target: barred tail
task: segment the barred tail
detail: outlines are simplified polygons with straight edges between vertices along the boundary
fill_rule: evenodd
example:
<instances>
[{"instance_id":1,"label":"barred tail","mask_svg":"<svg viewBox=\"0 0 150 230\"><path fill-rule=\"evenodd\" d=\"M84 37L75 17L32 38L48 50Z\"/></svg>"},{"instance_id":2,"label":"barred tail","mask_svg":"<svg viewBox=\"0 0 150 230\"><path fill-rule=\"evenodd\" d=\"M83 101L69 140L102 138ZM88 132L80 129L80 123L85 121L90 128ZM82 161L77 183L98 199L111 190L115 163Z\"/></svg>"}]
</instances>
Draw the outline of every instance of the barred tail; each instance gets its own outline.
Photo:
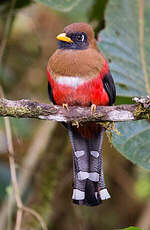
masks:
<instances>
[{"instance_id":1,"label":"barred tail","mask_svg":"<svg viewBox=\"0 0 150 230\"><path fill-rule=\"evenodd\" d=\"M87 139L81 135L80 134L77 130L72 128L69 128L69 134L71 141L73 149L73 158L74 180L74 186L72 199L75 204L91 206L95 206L100 204L102 200L110 198L110 196L106 188L104 180L102 162L102 151L101 151L104 132L104 128L101 128L99 133L95 134L91 139Z\"/></svg>"}]
</instances>

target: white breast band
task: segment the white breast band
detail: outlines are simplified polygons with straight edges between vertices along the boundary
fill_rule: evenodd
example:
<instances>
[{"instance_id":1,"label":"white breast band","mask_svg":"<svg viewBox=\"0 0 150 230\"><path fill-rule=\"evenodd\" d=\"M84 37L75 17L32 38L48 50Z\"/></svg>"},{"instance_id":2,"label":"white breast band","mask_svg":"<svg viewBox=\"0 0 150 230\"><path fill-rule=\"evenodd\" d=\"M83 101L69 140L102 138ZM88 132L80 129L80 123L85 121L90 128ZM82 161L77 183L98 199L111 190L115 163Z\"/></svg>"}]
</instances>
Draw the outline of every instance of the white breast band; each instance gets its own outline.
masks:
<instances>
[{"instance_id":1,"label":"white breast band","mask_svg":"<svg viewBox=\"0 0 150 230\"><path fill-rule=\"evenodd\" d=\"M56 79L56 80L58 83L64 85L62 84L69 86L77 88L78 86L83 84L85 81L85 80L79 77L67 76L61 76Z\"/></svg>"}]
</instances>

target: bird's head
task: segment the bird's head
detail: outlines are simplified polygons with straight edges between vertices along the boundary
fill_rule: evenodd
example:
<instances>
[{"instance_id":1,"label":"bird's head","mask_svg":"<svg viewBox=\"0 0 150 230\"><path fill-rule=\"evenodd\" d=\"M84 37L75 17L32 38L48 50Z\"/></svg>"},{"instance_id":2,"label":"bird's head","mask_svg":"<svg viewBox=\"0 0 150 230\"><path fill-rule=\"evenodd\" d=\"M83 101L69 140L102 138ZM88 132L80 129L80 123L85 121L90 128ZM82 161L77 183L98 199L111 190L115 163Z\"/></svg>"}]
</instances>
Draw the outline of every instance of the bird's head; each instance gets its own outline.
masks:
<instances>
[{"instance_id":1,"label":"bird's head","mask_svg":"<svg viewBox=\"0 0 150 230\"><path fill-rule=\"evenodd\" d=\"M95 46L95 42L93 29L92 28L89 24L85 23L74 23L69 25L64 28L64 32L60 34L56 37L59 41L58 45L59 47L59 49L70 49L83 50L89 48L87 47Z\"/></svg>"}]
</instances>

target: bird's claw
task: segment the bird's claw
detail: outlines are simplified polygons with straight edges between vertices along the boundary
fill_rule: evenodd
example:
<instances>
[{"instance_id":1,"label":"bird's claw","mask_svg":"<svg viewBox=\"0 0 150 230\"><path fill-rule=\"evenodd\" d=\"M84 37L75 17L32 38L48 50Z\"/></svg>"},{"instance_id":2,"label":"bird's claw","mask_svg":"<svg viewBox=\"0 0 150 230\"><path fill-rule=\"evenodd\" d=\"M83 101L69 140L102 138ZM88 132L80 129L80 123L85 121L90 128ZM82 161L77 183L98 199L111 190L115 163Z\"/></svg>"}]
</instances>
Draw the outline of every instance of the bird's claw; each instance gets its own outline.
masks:
<instances>
[{"instance_id":1,"label":"bird's claw","mask_svg":"<svg viewBox=\"0 0 150 230\"><path fill-rule=\"evenodd\" d=\"M92 115L95 111L96 113L96 106L97 105L93 104L92 103L91 107L90 111L91 109L91 113Z\"/></svg>"},{"instance_id":2,"label":"bird's claw","mask_svg":"<svg viewBox=\"0 0 150 230\"><path fill-rule=\"evenodd\" d=\"M69 110L68 104L63 104L63 106L62 104L63 108L67 110L68 112Z\"/></svg>"}]
</instances>

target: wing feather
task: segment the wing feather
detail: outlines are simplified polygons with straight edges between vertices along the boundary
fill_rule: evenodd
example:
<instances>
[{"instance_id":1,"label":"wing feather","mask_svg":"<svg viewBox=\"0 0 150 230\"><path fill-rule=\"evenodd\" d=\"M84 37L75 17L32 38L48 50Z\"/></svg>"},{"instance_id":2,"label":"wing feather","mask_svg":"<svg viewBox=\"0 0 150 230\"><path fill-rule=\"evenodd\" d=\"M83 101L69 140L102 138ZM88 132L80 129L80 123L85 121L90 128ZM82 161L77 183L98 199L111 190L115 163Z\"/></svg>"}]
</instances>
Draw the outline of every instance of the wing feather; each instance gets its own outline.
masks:
<instances>
[{"instance_id":1,"label":"wing feather","mask_svg":"<svg viewBox=\"0 0 150 230\"><path fill-rule=\"evenodd\" d=\"M48 83L48 95L51 102L53 102L54 105L56 105L55 101L54 100L52 88L49 82Z\"/></svg>"},{"instance_id":2,"label":"wing feather","mask_svg":"<svg viewBox=\"0 0 150 230\"><path fill-rule=\"evenodd\" d=\"M104 76L102 80L103 82L104 88L106 91L109 97L109 105L113 105L115 103L116 97L116 90L115 86L114 81L110 72Z\"/></svg>"}]
</instances>

